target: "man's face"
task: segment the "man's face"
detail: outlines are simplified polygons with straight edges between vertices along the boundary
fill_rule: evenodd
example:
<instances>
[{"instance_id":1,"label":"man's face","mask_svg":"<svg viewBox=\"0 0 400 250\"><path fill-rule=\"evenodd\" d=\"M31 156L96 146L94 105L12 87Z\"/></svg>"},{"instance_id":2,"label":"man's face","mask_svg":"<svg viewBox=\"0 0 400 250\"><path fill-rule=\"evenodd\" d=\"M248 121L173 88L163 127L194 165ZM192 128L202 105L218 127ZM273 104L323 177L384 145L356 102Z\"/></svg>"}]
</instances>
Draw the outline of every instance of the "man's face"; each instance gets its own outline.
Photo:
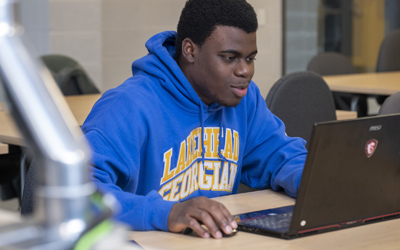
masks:
<instances>
[{"instance_id":1,"label":"man's face","mask_svg":"<svg viewBox=\"0 0 400 250\"><path fill-rule=\"evenodd\" d=\"M254 60L257 52L256 37L256 32L248 33L238 28L227 26L217 26L216 28L201 47L196 46L194 53L194 60L192 69L187 77L189 81L197 93L206 104L210 104L215 102L221 105L229 107L238 105L243 97L247 94L247 89L254 74Z\"/></svg>"}]
</instances>

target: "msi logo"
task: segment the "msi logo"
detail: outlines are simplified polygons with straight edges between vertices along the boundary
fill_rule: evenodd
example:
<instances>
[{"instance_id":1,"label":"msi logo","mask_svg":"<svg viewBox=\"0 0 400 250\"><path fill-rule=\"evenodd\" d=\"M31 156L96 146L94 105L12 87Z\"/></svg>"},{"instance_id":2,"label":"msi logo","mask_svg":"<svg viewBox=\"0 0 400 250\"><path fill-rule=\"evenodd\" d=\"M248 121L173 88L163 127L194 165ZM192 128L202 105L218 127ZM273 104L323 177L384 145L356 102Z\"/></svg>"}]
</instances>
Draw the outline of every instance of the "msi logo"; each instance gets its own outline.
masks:
<instances>
[{"instance_id":1,"label":"msi logo","mask_svg":"<svg viewBox=\"0 0 400 250\"><path fill-rule=\"evenodd\" d=\"M365 149L366 156L369 158L373 155L377 147L378 141L374 139L369 140L366 144Z\"/></svg>"},{"instance_id":2,"label":"msi logo","mask_svg":"<svg viewBox=\"0 0 400 250\"><path fill-rule=\"evenodd\" d=\"M374 126L371 126L369 130L370 131L377 131L381 130L382 126L383 125L378 125Z\"/></svg>"}]
</instances>

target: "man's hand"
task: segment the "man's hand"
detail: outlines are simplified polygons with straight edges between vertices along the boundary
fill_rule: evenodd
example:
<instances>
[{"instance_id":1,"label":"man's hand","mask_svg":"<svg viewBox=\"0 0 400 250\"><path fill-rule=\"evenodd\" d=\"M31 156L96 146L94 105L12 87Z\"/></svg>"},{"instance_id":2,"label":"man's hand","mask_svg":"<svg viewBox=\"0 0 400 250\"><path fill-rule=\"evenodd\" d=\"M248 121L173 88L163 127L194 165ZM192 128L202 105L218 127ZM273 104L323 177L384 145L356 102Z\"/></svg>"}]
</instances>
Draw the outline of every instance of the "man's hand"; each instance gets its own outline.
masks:
<instances>
[{"instance_id":1,"label":"man's hand","mask_svg":"<svg viewBox=\"0 0 400 250\"><path fill-rule=\"evenodd\" d=\"M189 227L199 235L204 238L209 238L210 236L208 232L200 225L199 220L207 227L214 238L221 238L222 234L219 230L219 228L227 234L231 233L233 228L237 228L237 224L230 213L223 204L217 202L205 197L197 197L181 203L174 204L170 212L168 219L168 227L171 232L180 232Z\"/></svg>"}]
</instances>

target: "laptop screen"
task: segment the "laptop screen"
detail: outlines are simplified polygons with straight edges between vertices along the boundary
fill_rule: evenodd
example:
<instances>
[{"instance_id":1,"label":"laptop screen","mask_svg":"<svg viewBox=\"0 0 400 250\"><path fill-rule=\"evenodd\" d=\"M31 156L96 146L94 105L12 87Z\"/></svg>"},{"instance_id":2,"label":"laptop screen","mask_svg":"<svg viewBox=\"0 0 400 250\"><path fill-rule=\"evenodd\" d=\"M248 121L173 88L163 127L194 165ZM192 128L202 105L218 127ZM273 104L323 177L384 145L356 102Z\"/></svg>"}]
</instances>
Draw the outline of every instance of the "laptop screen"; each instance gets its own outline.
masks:
<instances>
[{"instance_id":1,"label":"laptop screen","mask_svg":"<svg viewBox=\"0 0 400 250\"><path fill-rule=\"evenodd\" d=\"M353 223L376 216L398 212L400 207L400 115L390 115L371 118L365 118L354 120L320 123L314 127L305 168L300 186L299 194L294 211L290 231L297 231L324 225Z\"/></svg>"}]
</instances>

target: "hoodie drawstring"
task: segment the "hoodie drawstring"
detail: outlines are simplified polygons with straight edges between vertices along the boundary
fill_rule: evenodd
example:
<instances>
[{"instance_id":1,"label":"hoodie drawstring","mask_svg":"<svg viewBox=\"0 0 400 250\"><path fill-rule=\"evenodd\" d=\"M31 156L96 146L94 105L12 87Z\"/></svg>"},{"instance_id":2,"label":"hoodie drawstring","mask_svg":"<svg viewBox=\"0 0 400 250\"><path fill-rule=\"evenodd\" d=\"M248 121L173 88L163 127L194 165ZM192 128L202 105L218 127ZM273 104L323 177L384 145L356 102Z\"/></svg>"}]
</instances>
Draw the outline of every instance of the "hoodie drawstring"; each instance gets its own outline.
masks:
<instances>
[{"instance_id":1,"label":"hoodie drawstring","mask_svg":"<svg viewBox=\"0 0 400 250\"><path fill-rule=\"evenodd\" d=\"M223 109L221 110L220 125L220 131L218 141L219 139L218 150L218 154L220 158L226 161L228 161L222 154L220 149L221 145L225 144L225 140L223 127L223 123L225 119L225 109Z\"/></svg>"},{"instance_id":2,"label":"hoodie drawstring","mask_svg":"<svg viewBox=\"0 0 400 250\"><path fill-rule=\"evenodd\" d=\"M217 146L218 155L222 160L227 161L228 161L222 154L220 149L221 145L225 143L225 138L223 134L223 125L225 121L225 112L223 107L221 110L220 123L219 125L220 129L218 141L219 141L218 148ZM203 103L201 99L200 102L200 109L201 129L201 143L202 153L201 151L202 163L204 169L205 167L205 150L203 140L204 142L204 112ZM199 189L200 194L201 194L201 190Z\"/></svg>"},{"instance_id":3,"label":"hoodie drawstring","mask_svg":"<svg viewBox=\"0 0 400 250\"><path fill-rule=\"evenodd\" d=\"M204 112L202 100L200 100L200 111L201 127L201 140L202 154L201 152L203 167L204 168L205 159L204 158L205 153L204 146L204 142L203 144L204 138L204 116L203 112Z\"/></svg>"},{"instance_id":4,"label":"hoodie drawstring","mask_svg":"<svg viewBox=\"0 0 400 250\"><path fill-rule=\"evenodd\" d=\"M222 154L220 149L221 147L225 142L225 138L223 134L223 124L225 120L225 110L223 107L221 110L220 123L219 125L220 129L218 141L219 141L218 148L217 147L218 156L222 159L226 161L228 161L223 154ZM204 142L203 144L204 138L204 110L202 101L200 99L200 109L201 129L201 136L202 154L201 152L203 166L204 168L205 158L204 160L205 156Z\"/></svg>"}]
</instances>

